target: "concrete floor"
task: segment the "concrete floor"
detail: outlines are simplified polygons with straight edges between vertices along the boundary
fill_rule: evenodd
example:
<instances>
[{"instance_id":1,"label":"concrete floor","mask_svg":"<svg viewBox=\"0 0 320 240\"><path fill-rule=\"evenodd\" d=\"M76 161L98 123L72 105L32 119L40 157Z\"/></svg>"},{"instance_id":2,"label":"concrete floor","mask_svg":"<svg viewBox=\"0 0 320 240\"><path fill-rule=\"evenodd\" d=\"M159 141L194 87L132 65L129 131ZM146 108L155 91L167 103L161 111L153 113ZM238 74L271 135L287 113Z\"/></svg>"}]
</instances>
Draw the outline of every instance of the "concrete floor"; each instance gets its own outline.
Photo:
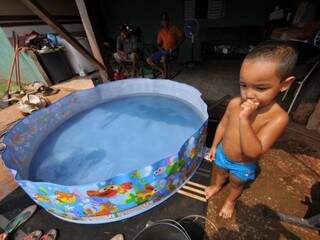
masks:
<instances>
[{"instance_id":1,"label":"concrete floor","mask_svg":"<svg viewBox=\"0 0 320 240\"><path fill-rule=\"evenodd\" d=\"M203 94L203 98L207 100L216 100L228 94L232 96L239 95L239 72L241 64L241 60L232 60L212 60L201 63L192 68L184 68L183 71L173 80L186 83L191 85L195 87Z\"/></svg>"}]
</instances>

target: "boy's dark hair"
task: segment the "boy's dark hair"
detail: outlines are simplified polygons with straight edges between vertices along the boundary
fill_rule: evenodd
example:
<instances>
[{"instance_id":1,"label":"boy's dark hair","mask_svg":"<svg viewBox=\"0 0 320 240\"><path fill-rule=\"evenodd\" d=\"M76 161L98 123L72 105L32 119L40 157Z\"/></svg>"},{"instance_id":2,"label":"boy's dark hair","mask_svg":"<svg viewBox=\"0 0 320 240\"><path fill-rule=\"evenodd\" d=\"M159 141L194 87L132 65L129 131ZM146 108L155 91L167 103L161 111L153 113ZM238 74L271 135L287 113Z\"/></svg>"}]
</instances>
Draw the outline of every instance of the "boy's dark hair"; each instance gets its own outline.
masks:
<instances>
[{"instance_id":1,"label":"boy's dark hair","mask_svg":"<svg viewBox=\"0 0 320 240\"><path fill-rule=\"evenodd\" d=\"M249 60L258 59L269 61L278 61L278 69L277 74L282 80L290 76L297 61L298 56L296 51L290 44L283 41L267 41L259 44L250 51L245 58L245 60Z\"/></svg>"}]
</instances>

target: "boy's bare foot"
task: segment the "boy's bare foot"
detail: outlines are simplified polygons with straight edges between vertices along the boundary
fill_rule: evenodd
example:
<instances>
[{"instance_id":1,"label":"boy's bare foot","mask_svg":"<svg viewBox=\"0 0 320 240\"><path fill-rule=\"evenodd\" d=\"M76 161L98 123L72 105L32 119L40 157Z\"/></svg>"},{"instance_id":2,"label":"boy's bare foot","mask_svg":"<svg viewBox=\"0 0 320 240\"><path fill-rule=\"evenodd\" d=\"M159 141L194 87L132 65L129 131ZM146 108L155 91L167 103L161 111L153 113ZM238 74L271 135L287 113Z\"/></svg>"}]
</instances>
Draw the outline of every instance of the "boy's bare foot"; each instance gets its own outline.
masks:
<instances>
[{"instance_id":1,"label":"boy's bare foot","mask_svg":"<svg viewBox=\"0 0 320 240\"><path fill-rule=\"evenodd\" d=\"M210 186L206 188L205 189L205 195L206 199L208 199L220 191L221 187L215 185L211 185L213 186Z\"/></svg>"},{"instance_id":2,"label":"boy's bare foot","mask_svg":"<svg viewBox=\"0 0 320 240\"><path fill-rule=\"evenodd\" d=\"M124 240L124 235L122 234L118 234L114 236L109 240Z\"/></svg>"},{"instance_id":3,"label":"boy's bare foot","mask_svg":"<svg viewBox=\"0 0 320 240\"><path fill-rule=\"evenodd\" d=\"M227 219L231 218L235 209L235 203L234 201L230 201L226 200L222 208L219 213L219 216L225 219Z\"/></svg>"},{"instance_id":4,"label":"boy's bare foot","mask_svg":"<svg viewBox=\"0 0 320 240\"><path fill-rule=\"evenodd\" d=\"M1 233L0 236L0 240L6 240L8 237L8 233Z\"/></svg>"}]
</instances>

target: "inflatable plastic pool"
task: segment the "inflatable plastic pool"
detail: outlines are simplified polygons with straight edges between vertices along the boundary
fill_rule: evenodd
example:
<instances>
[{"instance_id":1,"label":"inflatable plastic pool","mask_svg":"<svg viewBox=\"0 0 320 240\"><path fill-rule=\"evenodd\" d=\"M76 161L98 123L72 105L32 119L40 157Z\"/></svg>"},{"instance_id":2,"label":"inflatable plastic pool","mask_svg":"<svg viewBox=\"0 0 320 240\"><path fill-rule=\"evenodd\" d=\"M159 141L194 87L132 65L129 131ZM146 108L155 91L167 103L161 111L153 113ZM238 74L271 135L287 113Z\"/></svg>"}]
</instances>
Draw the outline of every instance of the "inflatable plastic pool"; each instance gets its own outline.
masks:
<instances>
[{"instance_id":1,"label":"inflatable plastic pool","mask_svg":"<svg viewBox=\"0 0 320 240\"><path fill-rule=\"evenodd\" d=\"M202 160L198 156L202 150L206 136L207 108L199 92L191 86L167 80L130 79L100 85L92 89L82 91L71 94L45 109L40 110L25 118L10 129L4 138L5 149L2 154L5 164L13 173L18 183L35 202L54 215L67 221L82 223L102 223L115 221L133 216L149 209L165 200L177 191L193 174Z\"/></svg>"}]
</instances>

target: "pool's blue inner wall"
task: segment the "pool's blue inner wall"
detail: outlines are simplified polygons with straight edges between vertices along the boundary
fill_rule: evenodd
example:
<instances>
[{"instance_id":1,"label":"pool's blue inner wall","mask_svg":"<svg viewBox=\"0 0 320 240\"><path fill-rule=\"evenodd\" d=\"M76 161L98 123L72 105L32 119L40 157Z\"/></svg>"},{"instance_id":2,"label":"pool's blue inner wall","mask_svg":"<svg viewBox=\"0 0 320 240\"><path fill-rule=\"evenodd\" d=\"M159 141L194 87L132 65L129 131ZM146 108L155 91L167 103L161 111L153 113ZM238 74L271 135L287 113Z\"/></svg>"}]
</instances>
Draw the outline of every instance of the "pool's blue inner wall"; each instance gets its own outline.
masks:
<instances>
[{"instance_id":1,"label":"pool's blue inner wall","mask_svg":"<svg viewBox=\"0 0 320 240\"><path fill-rule=\"evenodd\" d=\"M193 107L179 100L157 95L151 96L141 95L122 98L106 102L86 111L82 112L71 118L49 135L45 141L41 144L36 153L29 169L29 177L31 181L42 181L66 185L79 185L97 182L144 167L177 152L188 138L194 134L203 124L203 120Z\"/></svg>"}]
</instances>

